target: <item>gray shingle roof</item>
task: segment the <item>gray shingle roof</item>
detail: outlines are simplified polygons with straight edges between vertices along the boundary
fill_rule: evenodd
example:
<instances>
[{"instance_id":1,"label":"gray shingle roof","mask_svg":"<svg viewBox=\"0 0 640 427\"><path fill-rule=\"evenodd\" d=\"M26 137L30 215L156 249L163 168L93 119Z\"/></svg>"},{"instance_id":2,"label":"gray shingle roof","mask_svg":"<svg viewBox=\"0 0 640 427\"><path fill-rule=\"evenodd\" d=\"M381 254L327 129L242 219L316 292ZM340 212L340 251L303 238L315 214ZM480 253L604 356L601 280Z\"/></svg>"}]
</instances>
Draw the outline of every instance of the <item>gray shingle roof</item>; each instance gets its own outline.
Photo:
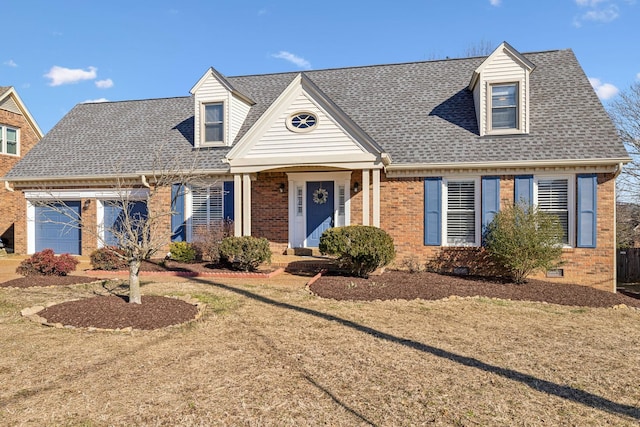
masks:
<instances>
[{"instance_id":1,"label":"gray shingle roof","mask_svg":"<svg viewBox=\"0 0 640 427\"><path fill-rule=\"evenodd\" d=\"M479 137L472 94L467 88L471 75L485 58L472 58L312 71L304 73L372 138L390 154L394 164L421 163L445 163L497 161L617 159L628 157L611 122L571 50L562 50L524 54L536 67L530 78L530 133L526 135ZM6 177L11 179L60 176L82 176L114 173L114 168L121 174L153 170L155 147L161 146L164 162L174 158L189 166L196 158L200 169L227 170L221 159L230 148L193 150L194 101L191 97L78 105L59 122ZM266 110L298 73L227 77L229 82L255 101L237 137L236 143Z\"/></svg>"}]
</instances>

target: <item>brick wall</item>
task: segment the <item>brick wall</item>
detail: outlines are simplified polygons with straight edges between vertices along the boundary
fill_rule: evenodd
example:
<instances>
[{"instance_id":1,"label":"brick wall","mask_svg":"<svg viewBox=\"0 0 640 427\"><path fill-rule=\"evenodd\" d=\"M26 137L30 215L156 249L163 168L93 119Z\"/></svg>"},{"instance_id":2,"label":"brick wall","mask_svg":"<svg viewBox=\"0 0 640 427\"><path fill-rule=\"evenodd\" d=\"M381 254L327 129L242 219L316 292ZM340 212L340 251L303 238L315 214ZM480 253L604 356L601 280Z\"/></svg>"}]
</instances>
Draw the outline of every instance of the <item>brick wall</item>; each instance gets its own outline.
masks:
<instances>
[{"instance_id":1,"label":"brick wall","mask_svg":"<svg viewBox=\"0 0 640 427\"><path fill-rule=\"evenodd\" d=\"M253 236L266 238L270 241L272 251L276 253L282 253L286 250L288 243L288 179L286 173L269 172L264 173L259 173L256 181L251 181L251 209L252 213L251 228ZM282 194L279 189L282 183L285 187Z\"/></svg>"},{"instance_id":2,"label":"brick wall","mask_svg":"<svg viewBox=\"0 0 640 427\"><path fill-rule=\"evenodd\" d=\"M425 246L423 242L424 236L424 187L422 178L388 179L384 175L381 179L381 227L391 234L394 239L398 255L395 264L401 267L404 261L410 259L417 260L423 265L428 264L450 273L455 267L468 266L471 274L494 274L499 270L489 262L483 248L445 248L434 246ZM564 278L546 278L543 272L533 277L561 283L574 283L591 286L602 290L615 291L615 244L614 211L615 181L612 174L598 174L597 248L569 248L562 251ZM514 183L513 176L501 176L500 186L502 206L513 201Z\"/></svg>"},{"instance_id":3,"label":"brick wall","mask_svg":"<svg viewBox=\"0 0 640 427\"><path fill-rule=\"evenodd\" d=\"M22 193L18 191L13 192L7 191L3 182L0 188L0 236L9 247L13 247L16 252L21 253L26 253L26 240L19 237L25 232L23 227L21 228L19 223L26 217L26 203ZM33 130L23 115L0 109L0 124L20 129L19 134L19 147L20 157L4 154L0 154L0 177L3 177L39 140L37 135Z\"/></svg>"}]
</instances>

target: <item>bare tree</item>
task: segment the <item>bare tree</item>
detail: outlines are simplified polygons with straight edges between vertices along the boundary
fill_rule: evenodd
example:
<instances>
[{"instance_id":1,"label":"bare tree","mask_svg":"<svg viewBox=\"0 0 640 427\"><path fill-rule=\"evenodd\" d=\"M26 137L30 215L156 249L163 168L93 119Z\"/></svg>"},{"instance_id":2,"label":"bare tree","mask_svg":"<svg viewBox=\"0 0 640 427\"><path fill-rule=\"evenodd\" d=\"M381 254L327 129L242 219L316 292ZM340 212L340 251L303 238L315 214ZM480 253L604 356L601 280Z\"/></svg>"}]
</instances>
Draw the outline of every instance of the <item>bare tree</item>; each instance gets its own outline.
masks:
<instances>
[{"instance_id":1,"label":"bare tree","mask_svg":"<svg viewBox=\"0 0 640 427\"><path fill-rule=\"evenodd\" d=\"M639 198L640 194L640 82L635 82L626 90L621 92L615 100L610 104L609 113L633 161L625 166L618 182L618 189L622 199L636 203L640 202Z\"/></svg>"},{"instance_id":2,"label":"bare tree","mask_svg":"<svg viewBox=\"0 0 640 427\"><path fill-rule=\"evenodd\" d=\"M496 48L493 43L487 40L482 39L478 42L466 48L464 55L466 57L472 57L487 56L491 54Z\"/></svg>"},{"instance_id":3,"label":"bare tree","mask_svg":"<svg viewBox=\"0 0 640 427\"><path fill-rule=\"evenodd\" d=\"M179 184L183 188L188 185L196 185L201 188L216 183L202 175L194 173L197 160L193 159L190 167L181 167L181 162L174 158L164 158L164 151L161 146L154 153L154 170L144 173L123 173L121 167L114 167L114 174L108 189L112 195L104 204L115 209L118 213L118 218L112 225L96 227L95 220L66 208L65 202L51 189L42 189L46 196L34 203L38 206L43 206L65 217L65 222L57 221L67 227L81 229L83 233L93 236L102 246L127 263L129 270L129 303L141 304L141 298L139 274L142 262L150 258L168 245L171 240L171 216L176 213L176 199L181 193L172 194L172 185ZM44 222L56 222L50 219L40 219ZM167 194L171 194L171 201L167 203ZM139 202L144 205L145 209L139 209Z\"/></svg>"}]
</instances>

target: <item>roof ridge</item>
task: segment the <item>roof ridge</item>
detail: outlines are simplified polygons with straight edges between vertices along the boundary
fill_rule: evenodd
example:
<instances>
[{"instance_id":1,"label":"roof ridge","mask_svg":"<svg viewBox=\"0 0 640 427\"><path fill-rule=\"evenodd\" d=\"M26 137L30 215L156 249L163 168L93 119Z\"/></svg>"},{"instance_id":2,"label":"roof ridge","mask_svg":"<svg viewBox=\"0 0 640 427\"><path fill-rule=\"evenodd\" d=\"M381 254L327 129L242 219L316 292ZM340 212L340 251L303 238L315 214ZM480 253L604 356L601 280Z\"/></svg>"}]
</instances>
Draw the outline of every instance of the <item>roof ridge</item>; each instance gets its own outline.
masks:
<instances>
[{"instance_id":1,"label":"roof ridge","mask_svg":"<svg viewBox=\"0 0 640 427\"><path fill-rule=\"evenodd\" d=\"M187 96L181 96L165 97L151 98L133 99L109 101L87 101L78 103L77 105L96 104L105 104L122 103L135 102L156 101L163 100L180 99L184 99L191 98L191 94Z\"/></svg>"},{"instance_id":2,"label":"roof ridge","mask_svg":"<svg viewBox=\"0 0 640 427\"><path fill-rule=\"evenodd\" d=\"M482 56L463 57L447 58L427 60L400 62L377 64L361 65L342 67L336 67L316 69L306 70L289 71L259 74L236 75L232 76L224 76L227 78L234 78L259 77L307 73L312 73L326 71L357 69L382 67L421 64L441 62L447 62L485 58L490 55L480 55ZM557 52L572 49L552 49L548 50L544 50L528 52L522 52L521 55L526 55Z\"/></svg>"}]
</instances>

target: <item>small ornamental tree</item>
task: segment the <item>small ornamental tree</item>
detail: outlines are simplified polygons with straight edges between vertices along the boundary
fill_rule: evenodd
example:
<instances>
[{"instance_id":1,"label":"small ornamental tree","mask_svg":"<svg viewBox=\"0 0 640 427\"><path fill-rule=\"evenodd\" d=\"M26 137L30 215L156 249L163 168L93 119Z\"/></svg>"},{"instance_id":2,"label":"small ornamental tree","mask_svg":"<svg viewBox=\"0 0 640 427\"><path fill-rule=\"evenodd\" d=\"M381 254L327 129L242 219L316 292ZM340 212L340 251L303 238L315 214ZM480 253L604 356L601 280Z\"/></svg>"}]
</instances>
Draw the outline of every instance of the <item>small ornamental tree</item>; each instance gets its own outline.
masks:
<instances>
[{"instance_id":1,"label":"small ornamental tree","mask_svg":"<svg viewBox=\"0 0 640 427\"><path fill-rule=\"evenodd\" d=\"M380 228L369 226L353 225L343 227L331 228L325 231L320 239L319 248L321 253L337 256L339 267L356 276L367 277L372 272L379 268L389 265L395 257L395 251L393 240L390 235Z\"/></svg>"},{"instance_id":2,"label":"small ornamental tree","mask_svg":"<svg viewBox=\"0 0 640 427\"><path fill-rule=\"evenodd\" d=\"M543 271L555 268L560 265L560 260L562 252L563 229L557 217L551 214L541 211L534 206L519 203L502 210L496 214L493 220L488 226L484 234L486 248L494 260L509 272L514 282L518 284L524 283L527 277L535 271Z\"/></svg>"}]
</instances>

